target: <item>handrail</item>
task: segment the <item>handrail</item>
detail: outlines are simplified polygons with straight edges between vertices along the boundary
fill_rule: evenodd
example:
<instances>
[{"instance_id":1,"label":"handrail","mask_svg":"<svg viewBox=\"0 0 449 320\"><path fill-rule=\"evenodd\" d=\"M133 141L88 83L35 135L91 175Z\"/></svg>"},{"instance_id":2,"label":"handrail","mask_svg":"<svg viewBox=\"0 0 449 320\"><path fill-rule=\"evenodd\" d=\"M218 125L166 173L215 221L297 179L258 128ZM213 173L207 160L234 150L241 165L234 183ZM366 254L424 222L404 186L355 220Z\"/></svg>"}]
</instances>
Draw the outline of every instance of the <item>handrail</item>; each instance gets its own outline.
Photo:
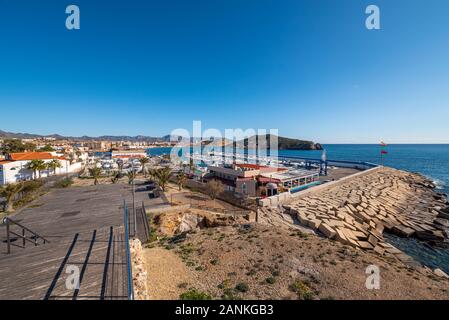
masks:
<instances>
[{"instance_id":1,"label":"handrail","mask_svg":"<svg viewBox=\"0 0 449 320\"><path fill-rule=\"evenodd\" d=\"M150 238L150 233L151 231L150 226L148 221L148 217L146 213L146 209L144 203L144 201L142 201L142 217L146 234L147 236L147 242Z\"/></svg>"},{"instance_id":2,"label":"handrail","mask_svg":"<svg viewBox=\"0 0 449 320\"><path fill-rule=\"evenodd\" d=\"M133 282L132 275L132 269L131 258L129 242L129 228L128 224L129 218L128 208L127 207L125 199L124 201L124 217L125 239L126 256L127 260L127 271L128 275L127 279L128 295L128 300L134 300Z\"/></svg>"},{"instance_id":3,"label":"handrail","mask_svg":"<svg viewBox=\"0 0 449 320\"><path fill-rule=\"evenodd\" d=\"M38 239L42 239L44 244L49 243L50 243L50 241L33 231L19 223L8 217L3 218L3 223L6 223L7 243L7 254L11 254L11 234L15 235L23 240L23 247L25 247L26 241L33 243L34 243L36 247L38 244ZM21 228L22 229L22 233L21 235L13 231L11 231L11 224L15 225ZM26 231L30 233L34 238L34 241L26 237L25 234Z\"/></svg>"}]
</instances>

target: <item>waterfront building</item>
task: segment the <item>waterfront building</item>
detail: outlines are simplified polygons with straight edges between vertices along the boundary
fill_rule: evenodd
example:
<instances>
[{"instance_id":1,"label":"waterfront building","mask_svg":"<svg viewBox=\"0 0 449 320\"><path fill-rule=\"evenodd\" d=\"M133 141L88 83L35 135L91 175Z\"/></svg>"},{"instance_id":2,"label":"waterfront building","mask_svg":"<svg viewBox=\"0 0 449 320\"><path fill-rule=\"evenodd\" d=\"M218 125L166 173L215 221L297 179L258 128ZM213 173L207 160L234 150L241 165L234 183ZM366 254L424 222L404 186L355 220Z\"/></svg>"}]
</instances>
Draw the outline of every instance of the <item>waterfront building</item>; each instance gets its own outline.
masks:
<instances>
[{"instance_id":1,"label":"waterfront building","mask_svg":"<svg viewBox=\"0 0 449 320\"><path fill-rule=\"evenodd\" d=\"M208 173L203 179L207 181L212 179L221 181L225 185L225 190L246 196L254 197L261 196L270 196L275 195L281 192L295 192L298 190L314 183L319 179L319 172L315 170L296 169L292 169L281 167L275 167L253 164L226 164L222 165L208 165Z\"/></svg>"},{"instance_id":2,"label":"waterfront building","mask_svg":"<svg viewBox=\"0 0 449 320\"><path fill-rule=\"evenodd\" d=\"M118 159L125 160L134 159L138 159L148 157L146 150L142 149L136 149L128 150L130 149L122 150L120 149L118 150L115 149L111 151L111 159Z\"/></svg>"},{"instance_id":3,"label":"waterfront building","mask_svg":"<svg viewBox=\"0 0 449 320\"><path fill-rule=\"evenodd\" d=\"M7 154L4 160L0 160L0 185L30 180L34 178L34 172L28 168L29 163L34 160L41 160L47 163L53 160L58 160L61 165L61 168L56 168L55 172L51 169L46 169L41 171L37 176L46 177L56 174L57 175L66 174L78 171L81 169L82 164L78 162L70 164L70 161L64 157L52 152L24 152L22 153L13 153Z\"/></svg>"}]
</instances>

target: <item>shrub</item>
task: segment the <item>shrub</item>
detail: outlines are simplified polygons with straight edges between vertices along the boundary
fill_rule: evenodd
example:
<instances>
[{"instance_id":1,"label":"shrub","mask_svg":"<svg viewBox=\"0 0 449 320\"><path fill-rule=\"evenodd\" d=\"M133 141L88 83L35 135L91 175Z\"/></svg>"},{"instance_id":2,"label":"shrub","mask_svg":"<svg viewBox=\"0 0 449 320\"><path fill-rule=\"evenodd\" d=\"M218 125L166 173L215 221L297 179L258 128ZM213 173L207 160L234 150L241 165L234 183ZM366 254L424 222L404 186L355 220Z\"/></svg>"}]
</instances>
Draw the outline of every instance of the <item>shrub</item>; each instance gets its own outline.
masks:
<instances>
[{"instance_id":1,"label":"shrub","mask_svg":"<svg viewBox=\"0 0 449 320\"><path fill-rule=\"evenodd\" d=\"M240 299L238 295L236 295L235 291L233 289L227 288L223 290L223 293L221 297L224 300L238 300Z\"/></svg>"},{"instance_id":2,"label":"shrub","mask_svg":"<svg viewBox=\"0 0 449 320\"><path fill-rule=\"evenodd\" d=\"M213 265L217 265L219 262L219 260L217 259L212 259L214 260L210 260L210 263Z\"/></svg>"},{"instance_id":3,"label":"shrub","mask_svg":"<svg viewBox=\"0 0 449 320\"><path fill-rule=\"evenodd\" d=\"M192 288L192 289L189 290L181 294L180 297L181 300L210 300L212 299L210 295L206 293L198 291L197 290Z\"/></svg>"},{"instance_id":4,"label":"shrub","mask_svg":"<svg viewBox=\"0 0 449 320\"><path fill-rule=\"evenodd\" d=\"M241 282L236 285L235 289L240 292L247 292L249 289L248 285L245 283Z\"/></svg>"},{"instance_id":5,"label":"shrub","mask_svg":"<svg viewBox=\"0 0 449 320\"><path fill-rule=\"evenodd\" d=\"M296 293L298 297L298 299L305 300L311 300L313 297L313 293L312 291L307 284L302 281L298 279L296 281L291 284L290 284L289 288L291 291Z\"/></svg>"},{"instance_id":6,"label":"shrub","mask_svg":"<svg viewBox=\"0 0 449 320\"><path fill-rule=\"evenodd\" d=\"M269 284L274 284L276 281L277 280L273 277L269 277L264 280Z\"/></svg>"},{"instance_id":7,"label":"shrub","mask_svg":"<svg viewBox=\"0 0 449 320\"><path fill-rule=\"evenodd\" d=\"M31 181L27 181L23 183L23 187L22 192L26 194L28 194L34 192L38 190L42 187L44 183L42 181L38 180L33 180Z\"/></svg>"},{"instance_id":8,"label":"shrub","mask_svg":"<svg viewBox=\"0 0 449 320\"><path fill-rule=\"evenodd\" d=\"M63 180L56 182L54 186L57 188L66 188L70 187L73 183L73 180L70 178L64 178Z\"/></svg>"},{"instance_id":9,"label":"shrub","mask_svg":"<svg viewBox=\"0 0 449 320\"><path fill-rule=\"evenodd\" d=\"M180 283L178 284L178 288L182 288L183 289L187 288L188 284L185 282Z\"/></svg>"}]
</instances>

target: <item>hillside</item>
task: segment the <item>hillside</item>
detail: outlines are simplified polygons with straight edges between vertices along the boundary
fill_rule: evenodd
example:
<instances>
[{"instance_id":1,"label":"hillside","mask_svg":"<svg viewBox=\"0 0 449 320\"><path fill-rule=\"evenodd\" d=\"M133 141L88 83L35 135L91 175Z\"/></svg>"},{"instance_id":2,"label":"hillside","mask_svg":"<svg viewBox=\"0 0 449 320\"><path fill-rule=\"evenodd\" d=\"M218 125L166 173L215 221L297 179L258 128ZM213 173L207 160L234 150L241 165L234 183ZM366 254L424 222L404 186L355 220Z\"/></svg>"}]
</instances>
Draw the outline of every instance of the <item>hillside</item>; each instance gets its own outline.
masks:
<instances>
[{"instance_id":1,"label":"hillside","mask_svg":"<svg viewBox=\"0 0 449 320\"><path fill-rule=\"evenodd\" d=\"M290 138L282 137L277 137L278 141L278 149L281 150L323 150L321 144L310 141ZM254 143L255 139L255 136L248 138L244 139L243 141L245 148L253 149L257 148L260 142L265 138L266 140L266 145L269 150L271 148L270 144L270 140L276 136L269 135L261 135L257 136L257 143ZM250 141L248 144L248 139Z\"/></svg>"}]
</instances>

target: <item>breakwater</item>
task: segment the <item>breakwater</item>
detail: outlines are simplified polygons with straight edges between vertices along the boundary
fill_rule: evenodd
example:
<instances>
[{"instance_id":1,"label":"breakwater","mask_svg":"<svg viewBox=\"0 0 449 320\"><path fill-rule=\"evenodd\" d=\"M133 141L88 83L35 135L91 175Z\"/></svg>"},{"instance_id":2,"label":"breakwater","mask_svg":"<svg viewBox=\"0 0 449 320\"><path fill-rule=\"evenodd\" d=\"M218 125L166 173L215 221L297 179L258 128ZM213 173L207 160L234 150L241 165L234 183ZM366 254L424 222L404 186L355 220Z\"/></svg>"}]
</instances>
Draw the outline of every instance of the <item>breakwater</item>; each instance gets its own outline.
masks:
<instances>
[{"instance_id":1,"label":"breakwater","mask_svg":"<svg viewBox=\"0 0 449 320\"><path fill-rule=\"evenodd\" d=\"M327 237L355 247L367 250L373 250L382 255L394 256L402 260L411 261L409 257L386 241L383 235L385 230L403 237L413 237L423 241L434 243L446 243L449 236L449 218L446 198L434 190L434 184L422 175L411 173L390 168L383 167L341 182L333 186L328 186L320 190L311 190L284 207L303 225L318 231Z\"/></svg>"}]
</instances>

